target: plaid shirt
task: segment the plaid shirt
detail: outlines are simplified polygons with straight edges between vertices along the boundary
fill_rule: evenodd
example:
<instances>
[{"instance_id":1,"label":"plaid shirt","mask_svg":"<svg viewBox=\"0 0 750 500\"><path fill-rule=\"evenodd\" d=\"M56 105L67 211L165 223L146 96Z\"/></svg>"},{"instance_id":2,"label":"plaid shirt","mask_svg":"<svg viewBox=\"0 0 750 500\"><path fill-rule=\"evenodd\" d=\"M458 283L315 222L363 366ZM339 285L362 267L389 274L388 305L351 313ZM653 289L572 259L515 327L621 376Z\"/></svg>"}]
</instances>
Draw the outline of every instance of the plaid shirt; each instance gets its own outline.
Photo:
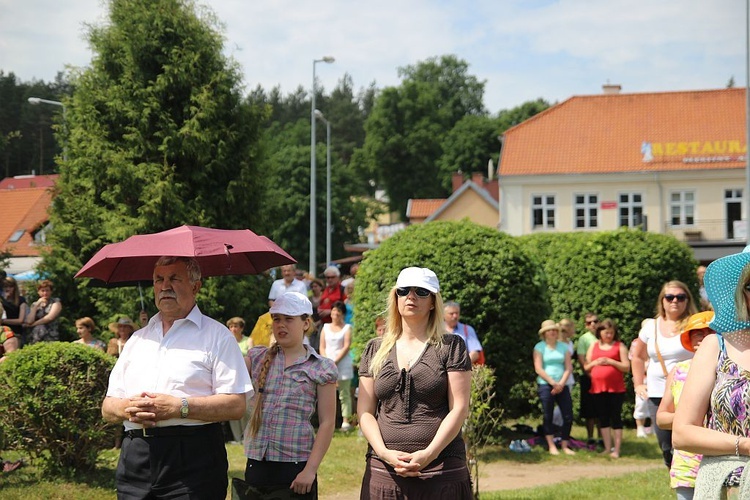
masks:
<instances>
[{"instance_id":1,"label":"plaid shirt","mask_svg":"<svg viewBox=\"0 0 750 500\"><path fill-rule=\"evenodd\" d=\"M308 355L286 368L283 350L280 350L269 368L264 389L262 420L257 436L251 437L247 431L244 442L245 455L250 459L283 462L295 462L308 460L314 441L315 435L310 419L316 409L318 385L336 384L338 376L336 366L332 360L322 357L313 349L306 345ZM252 378L255 384L259 377L264 357L268 348L264 346L251 348L247 355L251 362ZM259 394L257 390L247 407L251 416Z\"/></svg>"}]
</instances>

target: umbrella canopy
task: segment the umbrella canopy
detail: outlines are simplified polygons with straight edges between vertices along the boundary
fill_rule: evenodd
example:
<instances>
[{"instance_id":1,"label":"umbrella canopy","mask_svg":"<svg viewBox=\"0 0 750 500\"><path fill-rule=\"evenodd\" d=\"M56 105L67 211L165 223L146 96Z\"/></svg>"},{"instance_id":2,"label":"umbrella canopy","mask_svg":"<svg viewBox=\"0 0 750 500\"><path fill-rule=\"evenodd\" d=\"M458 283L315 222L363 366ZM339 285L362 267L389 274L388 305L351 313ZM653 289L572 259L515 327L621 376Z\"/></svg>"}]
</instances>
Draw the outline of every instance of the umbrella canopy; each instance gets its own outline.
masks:
<instances>
[{"instance_id":1,"label":"umbrella canopy","mask_svg":"<svg viewBox=\"0 0 750 500\"><path fill-rule=\"evenodd\" d=\"M195 226L182 226L155 234L135 235L122 242L109 244L97 252L78 272L75 277L85 277L98 279L106 283L152 281L154 264L162 256L192 257L199 261L202 277L229 275L258 274L272 267L296 263L296 260L265 236L259 236L248 229L238 230L228 230L207 228Z\"/></svg>"}]
</instances>

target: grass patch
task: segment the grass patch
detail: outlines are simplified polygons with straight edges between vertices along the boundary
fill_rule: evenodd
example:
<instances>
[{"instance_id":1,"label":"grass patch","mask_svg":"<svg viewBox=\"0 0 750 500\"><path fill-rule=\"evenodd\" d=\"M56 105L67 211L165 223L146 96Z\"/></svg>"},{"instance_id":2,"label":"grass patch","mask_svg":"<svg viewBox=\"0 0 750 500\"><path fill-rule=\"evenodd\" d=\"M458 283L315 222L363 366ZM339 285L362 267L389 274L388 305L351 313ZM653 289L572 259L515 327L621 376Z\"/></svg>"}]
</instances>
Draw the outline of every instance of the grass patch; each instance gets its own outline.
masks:
<instances>
[{"instance_id":1,"label":"grass patch","mask_svg":"<svg viewBox=\"0 0 750 500\"><path fill-rule=\"evenodd\" d=\"M73 480L53 479L43 476L35 466L27 465L11 473L4 474L0 480L0 498L7 500L45 499L64 500L111 500L115 498L114 474L119 454L116 450L106 450L100 455L97 469L92 473L78 476ZM648 499L673 498L665 468L661 468L609 478L576 480L571 482L536 488L482 493L482 500L489 499L598 498ZM319 491L322 499L337 493L358 496L365 465L366 441L354 432L346 433L336 432L330 448L319 470ZM479 455L481 475L482 465L489 462L537 464L542 475L546 464L586 464L592 467L613 461L594 452L580 450L575 457L560 456L554 457L538 446L529 453L511 453L506 446L493 446L484 448ZM651 465L660 463L662 459L655 438L637 439L633 430L625 430L621 458L617 463ZM230 477L243 477L246 462L241 445L227 444ZM15 452L2 452L3 459L15 460L24 456ZM585 436L585 429L575 426L573 436Z\"/></svg>"},{"instance_id":2,"label":"grass patch","mask_svg":"<svg viewBox=\"0 0 750 500\"><path fill-rule=\"evenodd\" d=\"M598 500L603 498L615 500L620 499L626 500L643 499L665 500L674 498L674 492L670 489L665 467L638 473L632 473L612 478L590 479L584 479L542 487L482 493L481 500L532 500L574 498L579 500L594 499ZM543 468L539 471L543 475Z\"/></svg>"}]
</instances>

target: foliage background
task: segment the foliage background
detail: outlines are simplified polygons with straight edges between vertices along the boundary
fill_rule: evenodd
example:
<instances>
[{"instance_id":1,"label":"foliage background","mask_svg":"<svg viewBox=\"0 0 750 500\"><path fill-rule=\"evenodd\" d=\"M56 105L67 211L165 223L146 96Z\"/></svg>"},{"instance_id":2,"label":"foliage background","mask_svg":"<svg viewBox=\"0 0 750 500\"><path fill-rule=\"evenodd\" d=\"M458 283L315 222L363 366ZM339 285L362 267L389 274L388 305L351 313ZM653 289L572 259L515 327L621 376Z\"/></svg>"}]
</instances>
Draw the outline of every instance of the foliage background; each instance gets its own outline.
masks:
<instances>
[{"instance_id":1,"label":"foliage background","mask_svg":"<svg viewBox=\"0 0 750 500\"><path fill-rule=\"evenodd\" d=\"M465 220L460 222L436 222L408 227L382 243L379 248L368 253L357 275L354 346L360 354L366 342L373 337L376 316L384 313L387 296L402 268L411 266L428 267L438 275L443 299L457 301L461 306L461 321L473 325L479 334L486 350L487 363L499 374L496 381L497 403L501 405L508 416L522 414L529 409L525 382L533 379L533 367L530 361L533 346L538 340L537 327L547 315L548 308L541 275L526 251L515 238Z\"/></svg>"}]
</instances>

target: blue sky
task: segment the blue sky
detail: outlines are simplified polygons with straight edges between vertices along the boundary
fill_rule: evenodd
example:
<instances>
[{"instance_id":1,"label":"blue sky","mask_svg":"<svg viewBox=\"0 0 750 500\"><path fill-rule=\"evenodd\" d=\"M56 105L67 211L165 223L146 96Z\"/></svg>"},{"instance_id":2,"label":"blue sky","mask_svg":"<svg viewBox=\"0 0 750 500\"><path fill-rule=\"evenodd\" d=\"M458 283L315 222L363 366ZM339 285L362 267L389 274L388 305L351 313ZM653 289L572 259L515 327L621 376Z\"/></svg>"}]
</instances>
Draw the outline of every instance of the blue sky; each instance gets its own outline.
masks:
<instances>
[{"instance_id":1,"label":"blue sky","mask_svg":"<svg viewBox=\"0 0 750 500\"><path fill-rule=\"evenodd\" d=\"M346 72L358 90L374 81L379 88L400 84L397 68L445 54L454 54L469 63L469 73L485 82L485 104L492 113L541 97L555 103L574 95L598 94L606 81L622 85L624 93L722 88L733 75L737 86L746 85L746 0L466 0L353 2L349 0L322 0L315 2L280 0L203 0L197 3L208 6L225 25L225 52L240 64L248 91L259 84L268 90L279 84L284 94L300 87L311 88L312 61L328 54L336 58L334 65L317 64L318 80L329 92ZM99 0L0 0L0 69L25 81L36 78L48 81L67 66L86 67L92 55L84 38L84 24L105 22L105 4Z\"/></svg>"}]
</instances>

